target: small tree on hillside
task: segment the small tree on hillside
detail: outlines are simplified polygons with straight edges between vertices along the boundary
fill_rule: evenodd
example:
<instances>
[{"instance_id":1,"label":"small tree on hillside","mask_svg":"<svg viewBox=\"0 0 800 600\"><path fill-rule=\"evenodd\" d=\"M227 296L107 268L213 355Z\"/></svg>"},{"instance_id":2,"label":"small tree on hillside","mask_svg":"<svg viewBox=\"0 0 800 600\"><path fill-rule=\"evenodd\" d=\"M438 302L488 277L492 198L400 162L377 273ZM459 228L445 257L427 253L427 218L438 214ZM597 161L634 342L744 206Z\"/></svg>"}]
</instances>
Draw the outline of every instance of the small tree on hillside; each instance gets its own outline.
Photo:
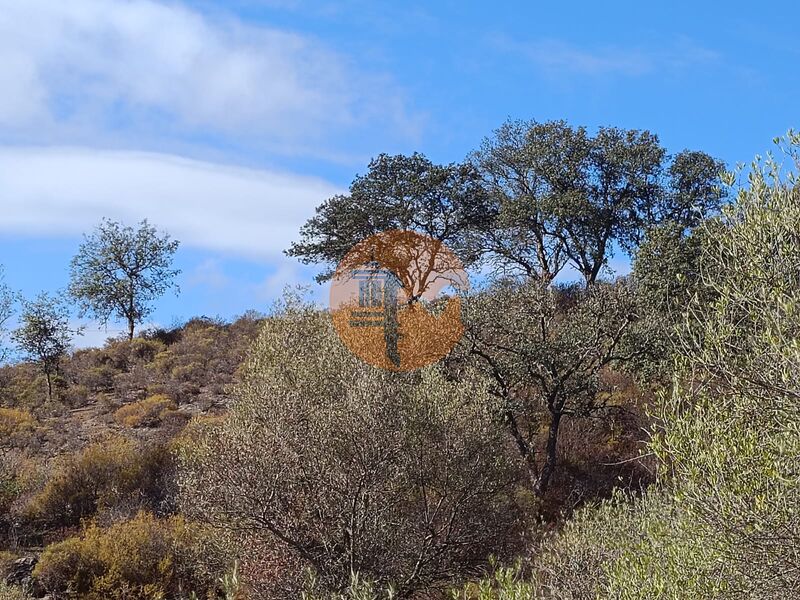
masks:
<instances>
[{"instance_id":1,"label":"small tree on hillside","mask_svg":"<svg viewBox=\"0 0 800 600\"><path fill-rule=\"evenodd\" d=\"M20 318L20 326L13 332L12 337L20 351L39 364L47 380L48 398L53 399L53 376L58 375L60 363L69 348L73 335L81 332L71 329L69 322L69 310L62 296L51 296L43 291L35 300L24 302Z\"/></svg>"},{"instance_id":2,"label":"small tree on hillside","mask_svg":"<svg viewBox=\"0 0 800 600\"><path fill-rule=\"evenodd\" d=\"M159 235L158 231L144 219L137 228L124 226L117 222L104 220L91 235L87 236L71 263L71 275L70 294L78 301L82 315L90 314L105 324L113 317L127 321L129 339L133 338L136 324L142 322L152 311L152 302L171 288L176 287L174 279L181 271L172 268L173 257L179 245L178 240L172 240L168 234Z\"/></svg>"},{"instance_id":3,"label":"small tree on hillside","mask_svg":"<svg viewBox=\"0 0 800 600\"><path fill-rule=\"evenodd\" d=\"M13 293L4 282L4 273L2 265L0 265L0 363L5 359L7 351L3 344L5 331L5 326L13 313L13 307L15 298Z\"/></svg>"}]
</instances>

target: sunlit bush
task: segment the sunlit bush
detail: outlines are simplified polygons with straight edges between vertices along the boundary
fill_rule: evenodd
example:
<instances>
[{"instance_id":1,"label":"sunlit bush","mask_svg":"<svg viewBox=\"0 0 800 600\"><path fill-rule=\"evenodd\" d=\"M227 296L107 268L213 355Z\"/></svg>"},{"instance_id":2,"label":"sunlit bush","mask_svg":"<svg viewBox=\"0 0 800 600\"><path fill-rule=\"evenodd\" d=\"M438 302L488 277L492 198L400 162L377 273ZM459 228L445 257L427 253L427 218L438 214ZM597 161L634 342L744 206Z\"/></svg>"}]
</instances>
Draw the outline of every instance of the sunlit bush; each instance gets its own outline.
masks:
<instances>
[{"instance_id":1,"label":"sunlit bush","mask_svg":"<svg viewBox=\"0 0 800 600\"><path fill-rule=\"evenodd\" d=\"M0 600L32 600L32 596L28 595L24 590L19 587L7 585L0 580Z\"/></svg>"},{"instance_id":2,"label":"sunlit bush","mask_svg":"<svg viewBox=\"0 0 800 600\"><path fill-rule=\"evenodd\" d=\"M117 437L90 445L78 453L64 457L54 464L44 487L32 500L26 511L27 517L36 521L63 527L78 525L82 519L94 515L99 511L116 511L125 514L135 513L139 508L148 508L159 512L169 500L170 488L171 457L163 446L141 447L125 438Z\"/></svg>"},{"instance_id":3,"label":"sunlit bush","mask_svg":"<svg viewBox=\"0 0 800 600\"><path fill-rule=\"evenodd\" d=\"M79 385L67 385L64 389L59 391L58 398L62 402L68 407L73 409L85 406L89 402L91 390L85 385L77 384Z\"/></svg>"},{"instance_id":4,"label":"sunlit bush","mask_svg":"<svg viewBox=\"0 0 800 600\"><path fill-rule=\"evenodd\" d=\"M114 414L114 419L118 424L133 428L138 427L151 427L159 425L168 413L176 410L176 405L171 399L163 395L155 395L142 400L125 405L117 410Z\"/></svg>"},{"instance_id":5,"label":"sunlit bush","mask_svg":"<svg viewBox=\"0 0 800 600\"><path fill-rule=\"evenodd\" d=\"M204 598L209 592L214 593L217 586L215 579L205 574L200 563L214 564L213 556L199 553L204 547L198 530L179 517L158 519L148 513L141 512L129 521L114 525L106 529L91 524L78 536L47 546L33 574L47 591L57 594L67 593L88 600L158 600L189 595L190 591Z\"/></svg>"},{"instance_id":6,"label":"sunlit bush","mask_svg":"<svg viewBox=\"0 0 800 600\"><path fill-rule=\"evenodd\" d=\"M462 383L452 382L434 367L410 374L397 374L373 368L349 353L336 337L328 314L292 303L279 317L269 321L255 346L244 383L228 417L221 425L193 426L191 443L182 447L181 486L186 513L229 530L243 532L284 553L285 570L255 569L248 551L243 557L243 573L251 574L247 584L259 587L259 597L297 597L305 568L313 570L320 586L329 591L344 590L354 570L375 581L379 589L394 583L406 593L449 582L453 576L479 567L492 551L504 551L511 542L514 523L522 525L512 500L518 474L514 461L504 459L506 440L493 418L493 402L477 376Z\"/></svg>"},{"instance_id":7,"label":"sunlit bush","mask_svg":"<svg viewBox=\"0 0 800 600\"><path fill-rule=\"evenodd\" d=\"M27 410L12 408L4 408L0 407L0 440L4 441L19 434L33 431L36 427L37 422L34 416Z\"/></svg>"}]
</instances>

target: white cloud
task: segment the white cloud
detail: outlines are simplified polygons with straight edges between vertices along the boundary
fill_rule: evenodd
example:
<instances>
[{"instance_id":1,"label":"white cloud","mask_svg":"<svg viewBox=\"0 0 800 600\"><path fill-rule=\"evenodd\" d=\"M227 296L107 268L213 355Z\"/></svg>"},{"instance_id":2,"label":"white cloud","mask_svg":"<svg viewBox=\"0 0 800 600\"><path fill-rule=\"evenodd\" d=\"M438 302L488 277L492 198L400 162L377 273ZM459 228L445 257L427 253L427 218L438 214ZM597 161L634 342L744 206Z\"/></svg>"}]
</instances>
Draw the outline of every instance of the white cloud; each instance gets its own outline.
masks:
<instances>
[{"instance_id":1,"label":"white cloud","mask_svg":"<svg viewBox=\"0 0 800 600\"><path fill-rule=\"evenodd\" d=\"M285 291L301 289L308 299L317 303L321 306L327 306L329 291L329 283L321 284L312 283L308 273L304 273L296 260L285 258L276 263L273 271L259 283L252 287L252 293L255 298L263 302L272 302L281 297Z\"/></svg>"},{"instance_id":2,"label":"white cloud","mask_svg":"<svg viewBox=\"0 0 800 600\"><path fill-rule=\"evenodd\" d=\"M243 135L273 142L282 140L307 141L372 120L401 129L407 125L404 110L391 83L355 70L344 57L309 37L262 26L252 26L228 17L212 18L180 4L140 0L0 0L0 126L8 131L101 130L130 126L139 132L144 128Z\"/></svg>"},{"instance_id":3,"label":"white cloud","mask_svg":"<svg viewBox=\"0 0 800 600\"><path fill-rule=\"evenodd\" d=\"M185 275L186 284L190 287L196 287L201 286L216 290L224 289L232 282L231 278L224 272L221 261L216 258L207 258Z\"/></svg>"},{"instance_id":4,"label":"white cloud","mask_svg":"<svg viewBox=\"0 0 800 600\"><path fill-rule=\"evenodd\" d=\"M695 65L713 62L719 58L715 52L699 46L687 38L681 37L663 45L650 48L611 46L585 48L560 40L548 39L529 41L518 41L501 35L492 37L493 44L501 50L526 59L547 74L603 76L638 76L668 70L681 70Z\"/></svg>"},{"instance_id":5,"label":"white cloud","mask_svg":"<svg viewBox=\"0 0 800 600\"><path fill-rule=\"evenodd\" d=\"M185 159L169 155L67 148L0 148L0 189L3 193L0 214L0 231L15 234L69 236L88 231L103 217L132 222L146 218L159 227L167 230L186 245L258 259L274 260L296 239L298 230L321 201L341 191L323 180L272 171L247 169Z\"/></svg>"}]
</instances>

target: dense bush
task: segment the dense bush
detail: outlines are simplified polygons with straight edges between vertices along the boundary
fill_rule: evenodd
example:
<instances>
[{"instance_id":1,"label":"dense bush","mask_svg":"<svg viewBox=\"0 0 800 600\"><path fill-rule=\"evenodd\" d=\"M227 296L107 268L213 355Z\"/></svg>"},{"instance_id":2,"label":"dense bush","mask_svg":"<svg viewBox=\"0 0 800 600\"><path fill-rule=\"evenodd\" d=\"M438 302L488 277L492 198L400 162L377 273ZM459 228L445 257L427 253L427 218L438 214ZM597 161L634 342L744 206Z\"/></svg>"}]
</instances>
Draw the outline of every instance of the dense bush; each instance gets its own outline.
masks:
<instances>
[{"instance_id":1,"label":"dense bush","mask_svg":"<svg viewBox=\"0 0 800 600\"><path fill-rule=\"evenodd\" d=\"M171 412L176 411L176 405L171 399L163 395L154 395L143 400L125 405L119 409L114 414L114 419L118 424L133 428L138 427L152 427L160 424L165 417Z\"/></svg>"},{"instance_id":2,"label":"dense bush","mask_svg":"<svg viewBox=\"0 0 800 600\"><path fill-rule=\"evenodd\" d=\"M19 484L11 461L7 459L4 453L0 453L0 529L2 528L2 524L7 513L11 505L19 494Z\"/></svg>"},{"instance_id":3,"label":"dense bush","mask_svg":"<svg viewBox=\"0 0 800 600\"><path fill-rule=\"evenodd\" d=\"M0 581L0 600L31 600L32 597L27 594L24 590L16 586L10 586Z\"/></svg>"},{"instance_id":4,"label":"dense bush","mask_svg":"<svg viewBox=\"0 0 800 600\"><path fill-rule=\"evenodd\" d=\"M41 408L47 403L46 392L46 381L31 362L11 365L0 366L0 405L15 408L21 408L33 411Z\"/></svg>"},{"instance_id":5,"label":"dense bush","mask_svg":"<svg viewBox=\"0 0 800 600\"><path fill-rule=\"evenodd\" d=\"M27 518L54 527L66 527L78 525L82 519L96 515L98 511L127 514L131 514L143 507L161 513L169 506L171 488L169 483L172 466L170 455L164 447L157 445L142 447L131 441L119 436L89 445L81 451L58 460L51 470L44 488L33 499L27 509Z\"/></svg>"},{"instance_id":6,"label":"dense bush","mask_svg":"<svg viewBox=\"0 0 800 600\"><path fill-rule=\"evenodd\" d=\"M49 546L44 552L34 572L36 578L46 590L58 596L77 597L90 600L159 600L168 597L188 597L190 591L201 597L215 597L216 581L204 572L201 560L207 567L214 564L213 556L199 553L206 548L200 538L200 532L178 517L160 520L147 513L140 513L131 520L104 529L90 524L80 535Z\"/></svg>"},{"instance_id":7,"label":"dense bush","mask_svg":"<svg viewBox=\"0 0 800 600\"><path fill-rule=\"evenodd\" d=\"M3 445L13 443L14 439L34 431L37 425L36 419L29 411L22 409L0 407L0 440Z\"/></svg>"},{"instance_id":8,"label":"dense bush","mask_svg":"<svg viewBox=\"0 0 800 600\"><path fill-rule=\"evenodd\" d=\"M41 485L42 473L42 466L38 460L29 456L25 450L17 449L4 450L0 447L0 555L2 550L9 547L5 543L13 540L15 530L19 525L20 513L31 496Z\"/></svg>"},{"instance_id":9,"label":"dense bush","mask_svg":"<svg viewBox=\"0 0 800 600\"><path fill-rule=\"evenodd\" d=\"M344 590L355 571L385 586L392 583L405 593L444 584L482 564L491 552L506 552L512 526L519 517L512 498L518 473L505 458L505 438L493 421L492 401L477 376L459 384L447 380L436 367L405 375L372 368L349 353L335 335L328 314L293 304L278 318L269 320L255 346L246 377L227 419L219 426L210 425L194 431L195 443L183 447L181 485L186 514L259 538L283 553L290 568L245 583L259 589L260 597L290 597L299 593L304 569L311 568L323 589Z\"/></svg>"}]
</instances>

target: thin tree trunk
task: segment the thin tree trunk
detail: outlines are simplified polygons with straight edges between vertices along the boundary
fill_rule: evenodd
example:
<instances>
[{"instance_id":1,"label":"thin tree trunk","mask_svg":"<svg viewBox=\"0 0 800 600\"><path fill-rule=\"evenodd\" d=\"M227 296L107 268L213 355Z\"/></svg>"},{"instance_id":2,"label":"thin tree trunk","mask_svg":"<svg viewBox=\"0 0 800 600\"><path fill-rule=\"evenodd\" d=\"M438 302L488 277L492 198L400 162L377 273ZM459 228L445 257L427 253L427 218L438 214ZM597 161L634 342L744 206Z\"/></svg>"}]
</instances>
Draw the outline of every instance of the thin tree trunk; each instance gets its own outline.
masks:
<instances>
[{"instance_id":1,"label":"thin tree trunk","mask_svg":"<svg viewBox=\"0 0 800 600\"><path fill-rule=\"evenodd\" d=\"M51 375L49 371L46 371L45 375L46 375L47 384L48 388L48 400L52 400L52 380Z\"/></svg>"},{"instance_id":2,"label":"thin tree trunk","mask_svg":"<svg viewBox=\"0 0 800 600\"><path fill-rule=\"evenodd\" d=\"M555 470L557 461L557 448L559 428L562 415L561 411L553 411L552 415L545 452L545 461L540 473L534 490L537 496L542 496L548 489L551 477Z\"/></svg>"},{"instance_id":3,"label":"thin tree trunk","mask_svg":"<svg viewBox=\"0 0 800 600\"><path fill-rule=\"evenodd\" d=\"M133 284L134 283L130 282L131 288L129 291L128 304L128 311L127 316L129 329L128 334L129 340L132 340L134 336L135 323L134 306L134 301L135 299L133 291Z\"/></svg>"},{"instance_id":4,"label":"thin tree trunk","mask_svg":"<svg viewBox=\"0 0 800 600\"><path fill-rule=\"evenodd\" d=\"M512 411L508 410L505 415L506 421L509 427L511 434L515 441L517 447L524 462L529 477L534 488L535 489L539 479L539 473L530 443L525 439L520 431L515 417Z\"/></svg>"}]
</instances>

